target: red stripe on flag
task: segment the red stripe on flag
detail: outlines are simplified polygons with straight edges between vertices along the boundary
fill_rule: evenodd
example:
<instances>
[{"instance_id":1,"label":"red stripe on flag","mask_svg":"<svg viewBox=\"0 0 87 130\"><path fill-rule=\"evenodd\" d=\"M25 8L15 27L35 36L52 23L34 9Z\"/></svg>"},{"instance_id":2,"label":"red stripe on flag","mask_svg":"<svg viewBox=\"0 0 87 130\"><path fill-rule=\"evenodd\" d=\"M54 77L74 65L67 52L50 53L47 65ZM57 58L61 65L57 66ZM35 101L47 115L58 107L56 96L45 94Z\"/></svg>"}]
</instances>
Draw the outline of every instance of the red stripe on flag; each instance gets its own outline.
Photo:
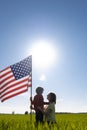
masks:
<instances>
[{"instance_id":1,"label":"red stripe on flag","mask_svg":"<svg viewBox=\"0 0 87 130\"><path fill-rule=\"evenodd\" d=\"M27 88L27 85L23 85L17 88L15 88L7 92L0 97L1 98L2 98L10 93L14 92L21 89L22 88Z\"/></svg>"},{"instance_id":2,"label":"red stripe on flag","mask_svg":"<svg viewBox=\"0 0 87 130\"><path fill-rule=\"evenodd\" d=\"M2 78L11 73L11 71L8 72L0 76L0 78Z\"/></svg>"},{"instance_id":3,"label":"red stripe on flag","mask_svg":"<svg viewBox=\"0 0 87 130\"><path fill-rule=\"evenodd\" d=\"M3 90L2 89L1 93L6 92L4 91L11 89L9 88L13 88L20 84L25 83L23 82L27 82L27 87L28 85L28 79L25 79L21 81L16 83L14 81L14 84L7 86L5 86Z\"/></svg>"},{"instance_id":4,"label":"red stripe on flag","mask_svg":"<svg viewBox=\"0 0 87 130\"><path fill-rule=\"evenodd\" d=\"M6 86L15 81L15 79L12 80L4 84L0 89L2 89Z\"/></svg>"},{"instance_id":5,"label":"red stripe on flag","mask_svg":"<svg viewBox=\"0 0 87 130\"><path fill-rule=\"evenodd\" d=\"M14 76L12 75L10 76L9 76L5 79L0 82L1 84L8 80L9 79L10 79Z\"/></svg>"},{"instance_id":6,"label":"red stripe on flag","mask_svg":"<svg viewBox=\"0 0 87 130\"><path fill-rule=\"evenodd\" d=\"M11 95L7 97L0 101L2 102L8 99L18 95L23 93L27 91L28 90L23 90L15 94Z\"/></svg>"},{"instance_id":7,"label":"red stripe on flag","mask_svg":"<svg viewBox=\"0 0 87 130\"><path fill-rule=\"evenodd\" d=\"M1 73L9 69L11 67L8 67L0 71L0 73Z\"/></svg>"}]
</instances>

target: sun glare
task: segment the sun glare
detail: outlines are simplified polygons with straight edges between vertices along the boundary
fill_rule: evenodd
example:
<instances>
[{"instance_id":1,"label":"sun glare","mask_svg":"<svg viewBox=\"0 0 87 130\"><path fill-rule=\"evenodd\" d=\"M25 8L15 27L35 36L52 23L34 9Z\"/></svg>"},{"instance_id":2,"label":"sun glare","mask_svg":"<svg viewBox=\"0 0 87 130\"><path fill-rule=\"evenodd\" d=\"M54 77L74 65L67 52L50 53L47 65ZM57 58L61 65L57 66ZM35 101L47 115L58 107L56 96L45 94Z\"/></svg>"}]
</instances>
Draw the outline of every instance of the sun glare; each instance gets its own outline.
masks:
<instances>
[{"instance_id":1,"label":"sun glare","mask_svg":"<svg viewBox=\"0 0 87 130\"><path fill-rule=\"evenodd\" d=\"M41 81L45 81L46 80L46 76L43 74L42 74L39 79Z\"/></svg>"},{"instance_id":2,"label":"sun glare","mask_svg":"<svg viewBox=\"0 0 87 130\"><path fill-rule=\"evenodd\" d=\"M47 68L47 67L52 65L53 64L56 57L55 50L52 44L51 43L44 40L40 40L36 42L33 42L33 45L31 50L32 60L33 65L40 68Z\"/></svg>"}]
</instances>

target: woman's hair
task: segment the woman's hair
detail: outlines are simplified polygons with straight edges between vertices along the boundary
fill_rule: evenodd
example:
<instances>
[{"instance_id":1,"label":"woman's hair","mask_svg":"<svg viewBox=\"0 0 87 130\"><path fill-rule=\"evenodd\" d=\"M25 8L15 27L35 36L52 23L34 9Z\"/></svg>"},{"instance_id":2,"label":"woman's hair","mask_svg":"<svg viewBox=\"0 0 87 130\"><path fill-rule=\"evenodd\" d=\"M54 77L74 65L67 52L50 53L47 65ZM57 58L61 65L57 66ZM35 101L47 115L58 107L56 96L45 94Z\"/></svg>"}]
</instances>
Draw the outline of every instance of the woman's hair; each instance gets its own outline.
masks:
<instances>
[{"instance_id":1,"label":"woman's hair","mask_svg":"<svg viewBox=\"0 0 87 130\"><path fill-rule=\"evenodd\" d=\"M38 94L42 94L44 90L42 87L37 87L36 90L37 95Z\"/></svg>"},{"instance_id":2,"label":"woman's hair","mask_svg":"<svg viewBox=\"0 0 87 130\"><path fill-rule=\"evenodd\" d=\"M50 100L49 100L51 103L54 102L56 103L56 94L51 92L52 93L47 94L50 96Z\"/></svg>"}]
</instances>

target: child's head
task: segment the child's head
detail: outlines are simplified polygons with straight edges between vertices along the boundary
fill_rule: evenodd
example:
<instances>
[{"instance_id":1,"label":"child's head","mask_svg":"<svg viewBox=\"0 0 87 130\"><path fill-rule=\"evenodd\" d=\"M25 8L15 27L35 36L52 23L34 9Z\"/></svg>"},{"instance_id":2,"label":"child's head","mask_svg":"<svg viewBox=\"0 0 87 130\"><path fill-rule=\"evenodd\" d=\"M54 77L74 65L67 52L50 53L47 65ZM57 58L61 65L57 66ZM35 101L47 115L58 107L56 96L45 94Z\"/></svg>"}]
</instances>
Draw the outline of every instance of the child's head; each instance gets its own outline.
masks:
<instances>
[{"instance_id":1,"label":"child's head","mask_svg":"<svg viewBox=\"0 0 87 130\"><path fill-rule=\"evenodd\" d=\"M47 96L47 100L48 98L49 102L53 103L54 101L56 104L56 97L55 93L51 93L53 92L49 93Z\"/></svg>"},{"instance_id":2,"label":"child's head","mask_svg":"<svg viewBox=\"0 0 87 130\"><path fill-rule=\"evenodd\" d=\"M42 94L44 90L42 87L37 87L36 90L37 95L38 94Z\"/></svg>"}]
</instances>

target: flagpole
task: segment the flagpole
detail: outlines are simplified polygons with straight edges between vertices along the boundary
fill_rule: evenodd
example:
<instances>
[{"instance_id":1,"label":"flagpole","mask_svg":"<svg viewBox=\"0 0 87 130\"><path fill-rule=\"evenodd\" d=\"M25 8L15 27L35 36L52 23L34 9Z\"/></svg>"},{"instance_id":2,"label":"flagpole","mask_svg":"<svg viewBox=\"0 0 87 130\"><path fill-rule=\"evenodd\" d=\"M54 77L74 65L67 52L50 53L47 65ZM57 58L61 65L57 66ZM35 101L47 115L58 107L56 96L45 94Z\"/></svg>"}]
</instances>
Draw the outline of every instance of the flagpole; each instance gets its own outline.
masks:
<instances>
[{"instance_id":1,"label":"flagpole","mask_svg":"<svg viewBox=\"0 0 87 130\"><path fill-rule=\"evenodd\" d=\"M32 97L32 54L31 56L31 88L30 93L30 97ZM30 107L30 117L30 122L32 122L32 108ZM30 102L30 105L31 107L32 106L32 102Z\"/></svg>"}]
</instances>

